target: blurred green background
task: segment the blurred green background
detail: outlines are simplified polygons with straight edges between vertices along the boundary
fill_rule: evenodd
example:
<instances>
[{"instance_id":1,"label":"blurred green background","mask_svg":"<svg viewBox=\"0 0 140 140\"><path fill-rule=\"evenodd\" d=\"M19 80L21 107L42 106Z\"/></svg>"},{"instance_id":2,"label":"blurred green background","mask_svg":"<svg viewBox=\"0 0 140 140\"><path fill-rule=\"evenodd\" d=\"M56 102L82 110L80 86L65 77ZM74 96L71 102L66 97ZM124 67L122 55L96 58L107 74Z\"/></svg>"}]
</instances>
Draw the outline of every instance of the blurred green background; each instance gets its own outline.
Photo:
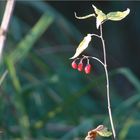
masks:
<instances>
[{"instance_id":1,"label":"blurred green background","mask_svg":"<svg viewBox=\"0 0 140 140\"><path fill-rule=\"evenodd\" d=\"M110 130L110 125L108 117L106 95L104 69L96 62L91 62L93 66L91 75L87 75L71 69L71 62L69 59L74 53L77 46L83 37L88 33L98 33L95 23L95 19L79 20L75 19L74 14L74 10L80 16L94 12L91 3L95 5L106 13L119 10L122 11L130 8L131 12L125 19L119 22L113 22L109 21L104 24L104 34L107 51L107 57L110 80L111 100L114 121L117 134L118 140L139 140L140 136L139 132L140 128L140 72L139 74L140 67L139 63L140 41L139 37L140 31L140 2L135 2L127 1L123 2L111 1L98 2L82 1L71 1L67 2L57 1L17 1L15 7L8 34L3 54L4 59L0 66L0 78L7 73L7 74L0 86L0 140L35 140L83 140L88 131L100 124L105 124ZM98 39L93 40L90 47L84 52L88 55L97 56L103 58L101 45ZM5 2L0 0L0 17L1 21L4 10ZM110 139L112 138L102 138L98 137L97 140Z\"/></svg>"}]
</instances>

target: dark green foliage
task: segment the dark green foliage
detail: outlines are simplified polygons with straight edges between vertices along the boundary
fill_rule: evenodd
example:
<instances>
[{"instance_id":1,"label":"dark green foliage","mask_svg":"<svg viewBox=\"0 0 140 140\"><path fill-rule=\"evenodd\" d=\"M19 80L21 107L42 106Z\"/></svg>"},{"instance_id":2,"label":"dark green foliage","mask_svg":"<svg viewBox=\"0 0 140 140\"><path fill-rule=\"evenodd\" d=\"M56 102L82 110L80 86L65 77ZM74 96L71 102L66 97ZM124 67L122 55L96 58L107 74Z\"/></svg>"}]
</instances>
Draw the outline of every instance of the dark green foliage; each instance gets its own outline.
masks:
<instances>
[{"instance_id":1,"label":"dark green foliage","mask_svg":"<svg viewBox=\"0 0 140 140\"><path fill-rule=\"evenodd\" d=\"M48 2L30 1L28 2L17 2L15 9L14 15L12 19L4 52L4 61L0 68L0 76L7 69L8 73L5 79L0 86L0 132L1 130L0 137L2 140L21 139L30 140L28 139L51 140L82 140L90 129L94 128L99 124L103 123L110 128L107 113L105 85L105 79L102 67L95 63L93 69L93 73L87 76L83 73L79 73L71 68L71 61L69 60L82 36L78 30L55 10L46 3ZM119 69L111 70L110 74L111 88L111 100L114 120L116 125L118 140L134 139L140 139L139 133L140 125L140 115L139 111L140 105L139 101L140 99L140 82L128 67ZM99 52L97 50L91 49L91 53Z\"/></svg>"}]
</instances>

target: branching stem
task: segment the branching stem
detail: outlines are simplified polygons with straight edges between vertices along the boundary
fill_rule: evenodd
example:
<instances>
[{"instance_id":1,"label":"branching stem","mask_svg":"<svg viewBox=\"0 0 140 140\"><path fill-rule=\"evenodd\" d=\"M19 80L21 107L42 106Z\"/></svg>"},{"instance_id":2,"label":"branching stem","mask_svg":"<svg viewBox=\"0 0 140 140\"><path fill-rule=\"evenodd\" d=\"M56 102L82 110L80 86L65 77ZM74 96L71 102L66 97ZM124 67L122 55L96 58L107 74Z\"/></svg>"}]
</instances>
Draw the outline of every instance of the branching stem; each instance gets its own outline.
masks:
<instances>
[{"instance_id":1,"label":"branching stem","mask_svg":"<svg viewBox=\"0 0 140 140\"><path fill-rule=\"evenodd\" d=\"M96 34L91 34L91 36L95 36L99 38L100 38L102 37Z\"/></svg>"},{"instance_id":2,"label":"branching stem","mask_svg":"<svg viewBox=\"0 0 140 140\"><path fill-rule=\"evenodd\" d=\"M100 63L104 66L104 64L99 58L91 56L87 56L83 55L83 57L87 58L91 58L98 61Z\"/></svg>"},{"instance_id":3,"label":"branching stem","mask_svg":"<svg viewBox=\"0 0 140 140\"><path fill-rule=\"evenodd\" d=\"M106 50L104 38L103 39L102 25L100 25L100 35L102 43L103 48L104 62L104 67L106 78L106 82L107 96L108 110L110 122L112 130L113 135L113 139L115 140L116 136L116 134L113 121L111 107L110 100L110 96L109 83L109 79L107 66L106 57Z\"/></svg>"}]
</instances>

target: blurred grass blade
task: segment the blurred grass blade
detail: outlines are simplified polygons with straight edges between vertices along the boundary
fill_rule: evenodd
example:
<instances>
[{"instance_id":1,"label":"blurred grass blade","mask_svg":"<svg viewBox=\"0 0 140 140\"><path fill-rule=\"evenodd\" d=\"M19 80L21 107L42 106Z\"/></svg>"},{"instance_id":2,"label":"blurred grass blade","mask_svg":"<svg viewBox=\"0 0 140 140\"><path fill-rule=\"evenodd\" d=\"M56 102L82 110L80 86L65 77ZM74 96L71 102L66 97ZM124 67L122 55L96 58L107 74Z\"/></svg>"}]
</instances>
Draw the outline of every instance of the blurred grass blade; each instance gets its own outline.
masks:
<instances>
[{"instance_id":1,"label":"blurred grass blade","mask_svg":"<svg viewBox=\"0 0 140 140\"><path fill-rule=\"evenodd\" d=\"M53 17L48 15L46 12L39 20L31 30L27 34L23 40L18 44L16 49L5 59L12 82L16 92L13 95L13 103L15 107L17 112L18 112L18 120L20 128L20 132L22 136L23 139L29 139L30 133L30 125L28 115L26 114L26 110L22 97L21 93L22 89L21 85L20 84L19 80L16 74L16 69L15 71L14 63L25 58L32 47L35 43L46 30L51 24L53 21Z\"/></svg>"},{"instance_id":2,"label":"blurred grass blade","mask_svg":"<svg viewBox=\"0 0 140 140\"><path fill-rule=\"evenodd\" d=\"M0 79L0 87L2 83L6 77L8 73L8 71L6 69L5 71L2 75Z\"/></svg>"},{"instance_id":3,"label":"blurred grass blade","mask_svg":"<svg viewBox=\"0 0 140 140\"><path fill-rule=\"evenodd\" d=\"M133 74L135 73L131 73L133 72L129 69L127 68L121 68L116 70L118 71L116 72L123 74L133 85L136 89L136 90L140 91L140 82L138 78Z\"/></svg>"},{"instance_id":4,"label":"blurred grass blade","mask_svg":"<svg viewBox=\"0 0 140 140\"><path fill-rule=\"evenodd\" d=\"M23 40L20 40L22 41L18 44L16 49L12 52L10 56L14 63L22 59L24 59L32 47L35 43L46 30L51 24L53 21L53 17L48 15L46 12L39 20L31 30L27 34Z\"/></svg>"},{"instance_id":5,"label":"blurred grass blade","mask_svg":"<svg viewBox=\"0 0 140 140\"><path fill-rule=\"evenodd\" d=\"M122 102L116 109L115 111L114 109L115 115L115 116L119 116L117 115L120 114L124 112L126 110L127 110L140 100L140 94L137 94L133 96L132 97L127 99L127 100Z\"/></svg>"},{"instance_id":6,"label":"blurred grass blade","mask_svg":"<svg viewBox=\"0 0 140 140\"><path fill-rule=\"evenodd\" d=\"M22 136L23 139L26 140L29 138L30 133L29 129L30 125L29 123L29 119L26 113L25 108L22 97L21 92L22 91L20 83L18 78L16 74L16 70L15 69L14 64L11 59L6 59L6 62L8 69L9 74L12 82L15 89L15 93L13 95L13 103L15 107L17 112L16 112L18 116L18 120L20 128L20 132Z\"/></svg>"},{"instance_id":7,"label":"blurred grass blade","mask_svg":"<svg viewBox=\"0 0 140 140\"><path fill-rule=\"evenodd\" d=\"M129 131L129 130L132 126L134 122L135 121L131 118L128 118L125 122L121 131L118 136L119 140L126 140L126 137Z\"/></svg>"},{"instance_id":8,"label":"blurred grass blade","mask_svg":"<svg viewBox=\"0 0 140 140\"><path fill-rule=\"evenodd\" d=\"M18 93L21 92L21 88L18 77L17 77L15 68L13 63L11 59L6 59L6 62L10 76L14 87L17 93L18 91Z\"/></svg>"}]
</instances>

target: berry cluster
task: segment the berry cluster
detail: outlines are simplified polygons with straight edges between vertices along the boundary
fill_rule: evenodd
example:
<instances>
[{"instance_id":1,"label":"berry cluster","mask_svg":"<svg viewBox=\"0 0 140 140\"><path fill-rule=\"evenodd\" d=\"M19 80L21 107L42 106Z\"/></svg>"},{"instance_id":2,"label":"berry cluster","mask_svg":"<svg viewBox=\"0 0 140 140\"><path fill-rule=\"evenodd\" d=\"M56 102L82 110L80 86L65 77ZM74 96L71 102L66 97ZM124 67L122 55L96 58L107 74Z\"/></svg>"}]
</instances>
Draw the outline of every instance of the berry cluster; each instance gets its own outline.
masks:
<instances>
[{"instance_id":1,"label":"berry cluster","mask_svg":"<svg viewBox=\"0 0 140 140\"><path fill-rule=\"evenodd\" d=\"M83 60L82 58L81 60L77 65L76 60L78 59L75 59L72 63L71 65L73 69L76 69L81 72L82 70L83 72L83 68L85 73L88 74L91 72L91 64L89 64L89 59L88 62L84 68L84 66L82 59Z\"/></svg>"}]
</instances>

